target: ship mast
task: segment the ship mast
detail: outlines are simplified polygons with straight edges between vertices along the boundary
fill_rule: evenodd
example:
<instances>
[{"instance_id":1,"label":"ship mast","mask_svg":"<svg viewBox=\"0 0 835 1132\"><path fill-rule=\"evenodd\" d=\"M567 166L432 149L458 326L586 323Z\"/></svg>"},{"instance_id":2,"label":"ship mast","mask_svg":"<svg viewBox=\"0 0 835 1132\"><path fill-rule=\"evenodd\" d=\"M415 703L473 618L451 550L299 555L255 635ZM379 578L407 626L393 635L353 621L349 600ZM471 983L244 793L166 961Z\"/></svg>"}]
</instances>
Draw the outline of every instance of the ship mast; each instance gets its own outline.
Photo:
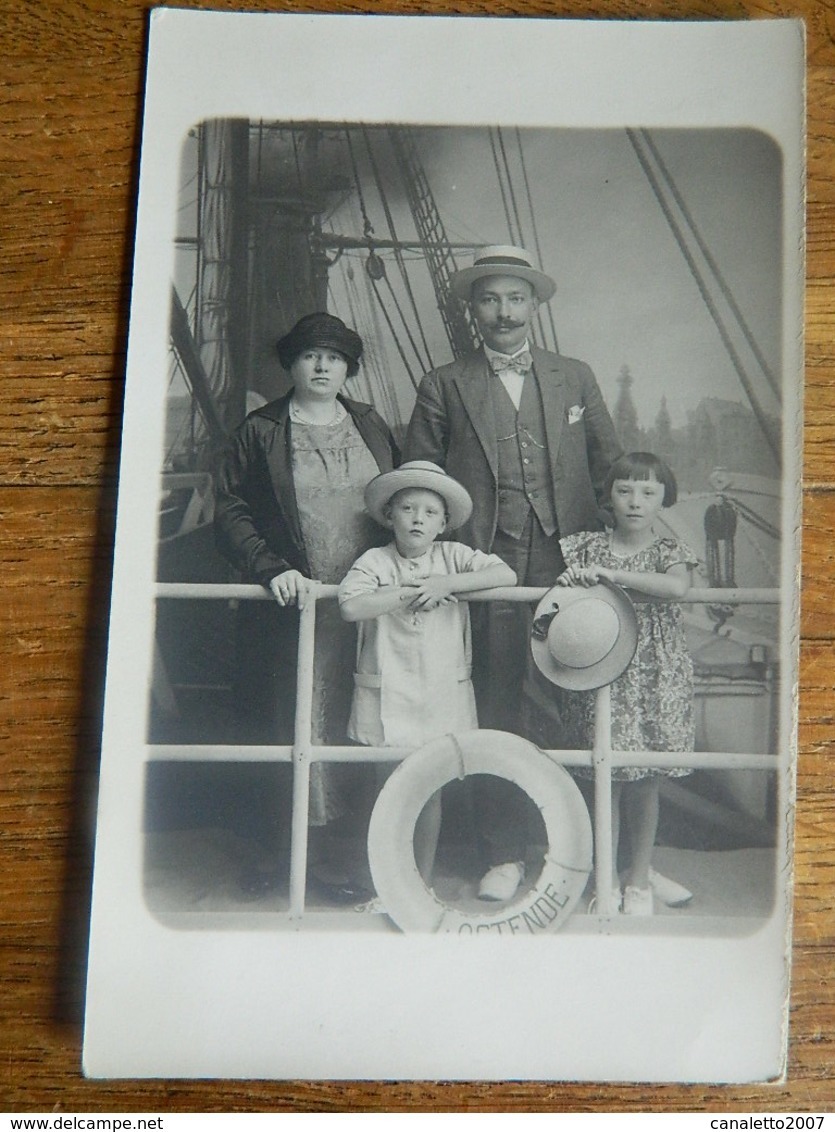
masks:
<instances>
[{"instance_id":1,"label":"ship mast","mask_svg":"<svg viewBox=\"0 0 835 1132\"><path fill-rule=\"evenodd\" d=\"M451 284L452 277L458 269L442 219L414 142L413 131L408 127L388 129L389 139L399 167L408 202L429 270L440 314L455 357L460 357L478 344L478 339L469 311L452 293Z\"/></svg>"}]
</instances>

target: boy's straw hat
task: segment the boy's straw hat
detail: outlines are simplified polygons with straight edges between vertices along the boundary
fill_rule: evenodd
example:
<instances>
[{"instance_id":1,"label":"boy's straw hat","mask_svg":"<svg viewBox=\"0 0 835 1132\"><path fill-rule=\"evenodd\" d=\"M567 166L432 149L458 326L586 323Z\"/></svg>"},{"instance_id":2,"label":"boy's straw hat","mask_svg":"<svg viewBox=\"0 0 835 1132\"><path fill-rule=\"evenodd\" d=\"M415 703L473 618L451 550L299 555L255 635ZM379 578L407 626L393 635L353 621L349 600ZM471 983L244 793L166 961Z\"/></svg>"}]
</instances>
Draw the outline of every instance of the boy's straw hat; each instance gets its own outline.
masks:
<instances>
[{"instance_id":1,"label":"boy's straw hat","mask_svg":"<svg viewBox=\"0 0 835 1132\"><path fill-rule=\"evenodd\" d=\"M388 525L383 510L396 492L410 488L426 489L436 493L444 499L448 513L447 530L455 529L462 526L469 519L473 504L470 496L464 487L450 476L439 466L429 461L417 460L404 463L397 469L379 475L370 481L365 490L365 504L368 511L381 525Z\"/></svg>"},{"instance_id":2,"label":"boy's straw hat","mask_svg":"<svg viewBox=\"0 0 835 1132\"><path fill-rule=\"evenodd\" d=\"M613 682L626 670L637 648L638 630L635 608L624 590L606 581L590 587L552 587L536 608L531 643L534 661L545 677L554 684L570 690L592 690Z\"/></svg>"}]
</instances>

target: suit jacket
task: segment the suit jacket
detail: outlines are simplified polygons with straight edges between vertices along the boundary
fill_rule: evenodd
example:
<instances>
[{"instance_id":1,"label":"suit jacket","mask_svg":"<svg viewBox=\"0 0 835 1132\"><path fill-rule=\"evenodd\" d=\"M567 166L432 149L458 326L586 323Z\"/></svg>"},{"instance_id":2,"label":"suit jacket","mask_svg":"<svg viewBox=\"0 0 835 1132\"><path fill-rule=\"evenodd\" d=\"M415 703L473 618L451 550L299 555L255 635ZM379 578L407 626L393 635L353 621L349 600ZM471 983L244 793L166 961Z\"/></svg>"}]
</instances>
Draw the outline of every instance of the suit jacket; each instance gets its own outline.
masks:
<instances>
[{"instance_id":1,"label":"suit jacket","mask_svg":"<svg viewBox=\"0 0 835 1132\"><path fill-rule=\"evenodd\" d=\"M475 504L470 521L455 536L484 552L491 549L496 532L498 509L498 440L490 389L491 375L483 349L478 350L429 373L422 379L406 437L404 458L433 460L467 488ZM540 389L544 414L554 500L560 536L600 527L598 498L610 465L623 451L591 368L583 362L532 347L534 375Z\"/></svg>"},{"instance_id":2,"label":"suit jacket","mask_svg":"<svg viewBox=\"0 0 835 1132\"><path fill-rule=\"evenodd\" d=\"M289 411L292 392L250 414L229 441L218 471L214 524L218 549L241 573L246 580L267 585L274 576L292 568L309 577L310 569L304 544L293 479ZM388 471L397 465L399 456L395 443L386 424L370 405L340 397L381 471Z\"/></svg>"}]
</instances>

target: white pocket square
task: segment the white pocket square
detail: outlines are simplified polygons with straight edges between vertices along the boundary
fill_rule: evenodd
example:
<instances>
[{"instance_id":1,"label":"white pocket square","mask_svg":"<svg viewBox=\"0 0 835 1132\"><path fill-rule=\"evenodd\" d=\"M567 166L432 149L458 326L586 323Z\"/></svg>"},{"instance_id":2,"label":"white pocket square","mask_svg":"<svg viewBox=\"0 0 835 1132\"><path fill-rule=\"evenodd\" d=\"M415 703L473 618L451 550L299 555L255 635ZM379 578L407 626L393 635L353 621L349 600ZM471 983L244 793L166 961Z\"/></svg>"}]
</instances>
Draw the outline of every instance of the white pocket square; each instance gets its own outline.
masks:
<instances>
[{"instance_id":1,"label":"white pocket square","mask_svg":"<svg viewBox=\"0 0 835 1132\"><path fill-rule=\"evenodd\" d=\"M582 418L585 412L585 406L575 405L569 408L567 418L568 423L571 424L579 422Z\"/></svg>"}]
</instances>

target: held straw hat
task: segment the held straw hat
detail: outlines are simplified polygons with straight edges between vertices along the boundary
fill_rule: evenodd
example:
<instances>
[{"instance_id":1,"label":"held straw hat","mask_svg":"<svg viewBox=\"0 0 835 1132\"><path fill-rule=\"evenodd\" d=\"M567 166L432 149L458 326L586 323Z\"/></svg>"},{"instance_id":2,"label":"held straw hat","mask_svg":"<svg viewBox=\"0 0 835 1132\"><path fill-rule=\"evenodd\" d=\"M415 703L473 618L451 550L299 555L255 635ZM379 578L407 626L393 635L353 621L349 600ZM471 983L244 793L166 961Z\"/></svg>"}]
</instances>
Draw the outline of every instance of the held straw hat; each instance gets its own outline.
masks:
<instances>
[{"instance_id":1,"label":"held straw hat","mask_svg":"<svg viewBox=\"0 0 835 1132\"><path fill-rule=\"evenodd\" d=\"M571 690L593 690L613 682L626 670L636 651L638 636L637 618L633 604L623 589L605 581L590 587L552 587L536 608L531 643L534 661L545 677L557 686Z\"/></svg>"},{"instance_id":2,"label":"held straw hat","mask_svg":"<svg viewBox=\"0 0 835 1132\"><path fill-rule=\"evenodd\" d=\"M368 512L382 525L386 525L385 507L396 493L407 488L419 488L435 492L444 499L448 513L447 529L452 530L462 526L470 516L473 504L469 494L464 487L450 476L439 466L429 461L417 460L403 463L399 468L379 475L370 481L365 490L365 502Z\"/></svg>"},{"instance_id":3,"label":"held straw hat","mask_svg":"<svg viewBox=\"0 0 835 1132\"><path fill-rule=\"evenodd\" d=\"M522 248L509 245L493 245L482 248L476 255L472 266L459 271L452 277L451 286L456 297L465 301L469 300L473 283L482 278L493 276L507 276L516 277L526 280L533 288L537 298L542 302L549 300L557 289L553 279L536 268L530 254Z\"/></svg>"}]
</instances>

